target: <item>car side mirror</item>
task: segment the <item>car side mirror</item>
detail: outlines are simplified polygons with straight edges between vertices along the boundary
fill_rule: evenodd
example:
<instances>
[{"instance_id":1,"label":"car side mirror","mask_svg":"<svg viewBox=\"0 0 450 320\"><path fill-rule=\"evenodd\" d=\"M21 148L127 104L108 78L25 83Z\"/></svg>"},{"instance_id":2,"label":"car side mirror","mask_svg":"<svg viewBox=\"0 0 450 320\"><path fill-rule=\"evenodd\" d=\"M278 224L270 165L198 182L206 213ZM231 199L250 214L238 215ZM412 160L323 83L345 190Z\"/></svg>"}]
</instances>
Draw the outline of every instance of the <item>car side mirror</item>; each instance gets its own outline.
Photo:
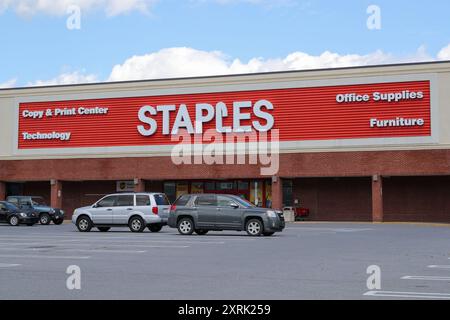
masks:
<instances>
[{"instance_id":1,"label":"car side mirror","mask_svg":"<svg viewBox=\"0 0 450 320\"><path fill-rule=\"evenodd\" d=\"M98 206L99 205L95 204L91 207L94 208L98 208Z\"/></svg>"},{"instance_id":2,"label":"car side mirror","mask_svg":"<svg viewBox=\"0 0 450 320\"><path fill-rule=\"evenodd\" d=\"M230 207L235 208L233 209L238 209L239 207L239 205L235 203L230 203Z\"/></svg>"}]
</instances>

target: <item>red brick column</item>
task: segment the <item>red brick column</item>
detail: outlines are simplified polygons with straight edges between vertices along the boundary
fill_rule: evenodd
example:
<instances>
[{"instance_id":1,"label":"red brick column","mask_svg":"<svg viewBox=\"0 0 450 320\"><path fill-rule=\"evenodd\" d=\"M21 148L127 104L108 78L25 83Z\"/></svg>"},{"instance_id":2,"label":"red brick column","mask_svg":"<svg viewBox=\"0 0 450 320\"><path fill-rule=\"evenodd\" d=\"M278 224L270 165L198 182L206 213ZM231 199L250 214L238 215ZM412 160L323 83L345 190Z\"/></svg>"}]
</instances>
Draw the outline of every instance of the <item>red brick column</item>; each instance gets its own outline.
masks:
<instances>
[{"instance_id":1,"label":"red brick column","mask_svg":"<svg viewBox=\"0 0 450 320\"><path fill-rule=\"evenodd\" d=\"M0 201L4 201L6 197L6 184L4 182L0 182Z\"/></svg>"},{"instance_id":2,"label":"red brick column","mask_svg":"<svg viewBox=\"0 0 450 320\"><path fill-rule=\"evenodd\" d=\"M145 180L140 179L136 179L135 181L135 185L134 190L136 193L145 192Z\"/></svg>"},{"instance_id":3,"label":"red brick column","mask_svg":"<svg viewBox=\"0 0 450 320\"><path fill-rule=\"evenodd\" d=\"M384 215L383 208L383 180L382 176L378 175L374 175L372 178L372 216L373 222L383 222L384 217L382 216Z\"/></svg>"},{"instance_id":4,"label":"red brick column","mask_svg":"<svg viewBox=\"0 0 450 320\"><path fill-rule=\"evenodd\" d=\"M272 207L273 209L282 210L283 202L283 187L281 178L277 177L273 177L272 180Z\"/></svg>"},{"instance_id":5,"label":"red brick column","mask_svg":"<svg viewBox=\"0 0 450 320\"><path fill-rule=\"evenodd\" d=\"M51 183L51 204L52 208L56 208L60 209L62 208L63 190L63 186L61 181L56 180L52 180Z\"/></svg>"}]
</instances>

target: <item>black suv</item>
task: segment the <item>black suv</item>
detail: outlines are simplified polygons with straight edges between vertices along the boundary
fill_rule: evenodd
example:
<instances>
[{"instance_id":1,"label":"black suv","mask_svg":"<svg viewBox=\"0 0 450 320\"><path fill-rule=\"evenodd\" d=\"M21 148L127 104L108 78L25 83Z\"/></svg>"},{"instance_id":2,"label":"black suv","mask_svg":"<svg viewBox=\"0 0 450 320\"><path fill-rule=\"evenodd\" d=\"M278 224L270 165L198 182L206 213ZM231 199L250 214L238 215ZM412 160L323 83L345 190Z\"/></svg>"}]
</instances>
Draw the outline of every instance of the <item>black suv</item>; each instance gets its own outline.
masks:
<instances>
[{"instance_id":1,"label":"black suv","mask_svg":"<svg viewBox=\"0 0 450 320\"><path fill-rule=\"evenodd\" d=\"M205 235L209 230L219 231L228 230L245 231L251 236L270 236L277 232L281 232L285 227L284 217L281 211L277 211L270 209L259 208L247 201L237 196L231 195L201 194L196 194L192 195L184 195L178 198L172 206L169 214L168 225L173 228L178 228L179 233L186 235L190 235L194 232L200 235Z\"/></svg>"},{"instance_id":2,"label":"black suv","mask_svg":"<svg viewBox=\"0 0 450 320\"><path fill-rule=\"evenodd\" d=\"M21 210L12 204L7 202L1 201L0 204L0 223L8 223L12 226L17 226L21 224L25 224L29 226L32 226L37 223L39 219L36 214L31 211L25 210Z\"/></svg>"},{"instance_id":3,"label":"black suv","mask_svg":"<svg viewBox=\"0 0 450 320\"><path fill-rule=\"evenodd\" d=\"M59 225L64 222L64 211L59 209L53 208L47 206L43 198L34 196L9 196L6 201L13 204L22 210L33 211L39 218L40 224L44 225L48 225L53 221L54 224Z\"/></svg>"}]
</instances>

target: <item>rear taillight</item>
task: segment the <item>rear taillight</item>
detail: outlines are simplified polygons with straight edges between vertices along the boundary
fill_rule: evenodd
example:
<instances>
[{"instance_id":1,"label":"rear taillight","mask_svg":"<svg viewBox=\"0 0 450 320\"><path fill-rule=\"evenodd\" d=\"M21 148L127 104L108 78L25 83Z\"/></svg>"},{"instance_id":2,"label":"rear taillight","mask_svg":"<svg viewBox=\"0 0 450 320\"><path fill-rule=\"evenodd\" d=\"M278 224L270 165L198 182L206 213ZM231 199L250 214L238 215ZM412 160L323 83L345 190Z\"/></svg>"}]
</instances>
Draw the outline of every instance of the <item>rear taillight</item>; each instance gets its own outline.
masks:
<instances>
[{"instance_id":1,"label":"rear taillight","mask_svg":"<svg viewBox=\"0 0 450 320\"><path fill-rule=\"evenodd\" d=\"M170 212L175 212L176 210L176 205L171 205L170 210Z\"/></svg>"},{"instance_id":2,"label":"rear taillight","mask_svg":"<svg viewBox=\"0 0 450 320\"><path fill-rule=\"evenodd\" d=\"M158 207L152 207L152 210L153 214L158 215Z\"/></svg>"}]
</instances>

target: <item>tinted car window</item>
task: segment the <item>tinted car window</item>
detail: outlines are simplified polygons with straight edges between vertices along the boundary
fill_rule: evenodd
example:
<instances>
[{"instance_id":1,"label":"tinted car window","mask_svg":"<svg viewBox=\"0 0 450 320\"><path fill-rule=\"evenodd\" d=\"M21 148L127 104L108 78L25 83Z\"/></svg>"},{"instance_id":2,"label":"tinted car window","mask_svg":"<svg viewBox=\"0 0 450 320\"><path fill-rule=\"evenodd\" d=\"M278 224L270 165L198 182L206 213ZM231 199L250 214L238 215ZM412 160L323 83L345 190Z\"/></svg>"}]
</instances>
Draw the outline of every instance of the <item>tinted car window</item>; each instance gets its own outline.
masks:
<instances>
[{"instance_id":1,"label":"tinted car window","mask_svg":"<svg viewBox=\"0 0 450 320\"><path fill-rule=\"evenodd\" d=\"M8 198L8 202L10 202L16 205L18 205L19 202L17 198Z\"/></svg>"},{"instance_id":2,"label":"tinted car window","mask_svg":"<svg viewBox=\"0 0 450 320\"><path fill-rule=\"evenodd\" d=\"M248 201L239 197L237 197L233 199L237 200L235 201L237 202L242 206L246 208L251 208L256 207L255 205Z\"/></svg>"},{"instance_id":3,"label":"tinted car window","mask_svg":"<svg viewBox=\"0 0 450 320\"><path fill-rule=\"evenodd\" d=\"M130 206L134 206L134 195L121 195L123 196L118 196L116 202L115 206L119 207Z\"/></svg>"},{"instance_id":4,"label":"tinted car window","mask_svg":"<svg viewBox=\"0 0 450 320\"><path fill-rule=\"evenodd\" d=\"M175 205L180 206L186 206L190 199L190 196L186 195L184 195L180 197L175 201Z\"/></svg>"},{"instance_id":5,"label":"tinted car window","mask_svg":"<svg viewBox=\"0 0 450 320\"><path fill-rule=\"evenodd\" d=\"M163 194L158 194L154 195L154 197L155 200L157 205L170 205L170 203L166 196Z\"/></svg>"},{"instance_id":6,"label":"tinted car window","mask_svg":"<svg viewBox=\"0 0 450 320\"><path fill-rule=\"evenodd\" d=\"M199 206L216 206L217 204L217 197L212 195L204 195L206 196L201 196L197 197L196 201L196 205Z\"/></svg>"},{"instance_id":7,"label":"tinted car window","mask_svg":"<svg viewBox=\"0 0 450 320\"><path fill-rule=\"evenodd\" d=\"M6 210L6 205L2 203L0 203L0 210Z\"/></svg>"},{"instance_id":8,"label":"tinted car window","mask_svg":"<svg viewBox=\"0 0 450 320\"><path fill-rule=\"evenodd\" d=\"M139 206L149 206L151 205L150 198L148 195L137 195L136 198L136 205Z\"/></svg>"},{"instance_id":9,"label":"tinted car window","mask_svg":"<svg viewBox=\"0 0 450 320\"><path fill-rule=\"evenodd\" d=\"M43 198L39 197L32 197L31 200L33 204L34 205L38 206L38 205L42 206L46 206L46 203Z\"/></svg>"},{"instance_id":10,"label":"tinted car window","mask_svg":"<svg viewBox=\"0 0 450 320\"><path fill-rule=\"evenodd\" d=\"M117 196L110 196L105 198L99 202L98 201L97 207L113 207L116 201Z\"/></svg>"},{"instance_id":11,"label":"tinted car window","mask_svg":"<svg viewBox=\"0 0 450 320\"><path fill-rule=\"evenodd\" d=\"M237 204L236 202L231 199L232 198L222 196L218 196L217 199L217 205L223 207L228 207L232 205L233 204Z\"/></svg>"},{"instance_id":12,"label":"tinted car window","mask_svg":"<svg viewBox=\"0 0 450 320\"><path fill-rule=\"evenodd\" d=\"M20 205L23 206L32 206L33 203L32 203L30 199L20 199L19 202Z\"/></svg>"}]
</instances>

